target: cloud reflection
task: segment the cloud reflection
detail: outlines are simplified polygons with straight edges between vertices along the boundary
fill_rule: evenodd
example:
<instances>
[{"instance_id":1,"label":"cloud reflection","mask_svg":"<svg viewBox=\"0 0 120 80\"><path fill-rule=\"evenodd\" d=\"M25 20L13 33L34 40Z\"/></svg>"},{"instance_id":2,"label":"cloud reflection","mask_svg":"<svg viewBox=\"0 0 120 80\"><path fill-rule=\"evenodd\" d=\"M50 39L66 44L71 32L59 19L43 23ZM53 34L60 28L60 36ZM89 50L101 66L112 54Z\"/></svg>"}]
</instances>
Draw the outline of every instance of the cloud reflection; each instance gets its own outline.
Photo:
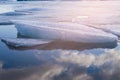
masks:
<instances>
[{"instance_id":1,"label":"cloud reflection","mask_svg":"<svg viewBox=\"0 0 120 80\"><path fill-rule=\"evenodd\" d=\"M103 50L104 52L99 55L96 55L90 52L91 53L84 53L84 51L80 52L81 51L62 51L60 55L58 55L60 56L56 58L57 61L62 62L70 63L77 64L81 66L89 67L91 65L101 66L107 64L109 64L114 65L119 63L120 59L120 51L119 51L112 49L107 49Z\"/></svg>"},{"instance_id":2,"label":"cloud reflection","mask_svg":"<svg viewBox=\"0 0 120 80\"><path fill-rule=\"evenodd\" d=\"M4 63L0 62L0 71L2 68L3 64Z\"/></svg>"},{"instance_id":3,"label":"cloud reflection","mask_svg":"<svg viewBox=\"0 0 120 80\"><path fill-rule=\"evenodd\" d=\"M10 80L8 79L17 80L50 80L54 77L53 76L59 75L59 72L60 74L63 69L64 71L64 68L60 66L56 65L52 66L53 65L41 65L43 66L33 67L20 69L16 69L8 70L9 71L4 70L1 72L0 73L0 79L5 80Z\"/></svg>"},{"instance_id":4,"label":"cloud reflection","mask_svg":"<svg viewBox=\"0 0 120 80\"><path fill-rule=\"evenodd\" d=\"M65 52L61 52L63 53L59 55L59 58L55 58L58 60L56 61L70 63L77 64L81 66L86 66L87 67L91 65L95 60L95 56L91 54L87 54L81 53L78 51L73 52L71 51L72 52L67 51L63 51Z\"/></svg>"},{"instance_id":5,"label":"cloud reflection","mask_svg":"<svg viewBox=\"0 0 120 80\"><path fill-rule=\"evenodd\" d=\"M119 50L111 49L102 49L102 53L100 54L93 54L91 50L88 50L88 53L85 49L85 51L71 50L62 50L58 49L60 50L36 50L36 53L34 54L39 61L43 61L43 64L37 66L29 67L25 67L18 69L17 68L15 69L4 70L4 68L0 73L0 79L5 80L7 80L11 78L12 80L49 80L86 80L97 80L99 77L99 80L114 80L112 79L118 80L120 79L119 74L120 76L120 52ZM12 75L12 78L11 77Z\"/></svg>"}]
</instances>

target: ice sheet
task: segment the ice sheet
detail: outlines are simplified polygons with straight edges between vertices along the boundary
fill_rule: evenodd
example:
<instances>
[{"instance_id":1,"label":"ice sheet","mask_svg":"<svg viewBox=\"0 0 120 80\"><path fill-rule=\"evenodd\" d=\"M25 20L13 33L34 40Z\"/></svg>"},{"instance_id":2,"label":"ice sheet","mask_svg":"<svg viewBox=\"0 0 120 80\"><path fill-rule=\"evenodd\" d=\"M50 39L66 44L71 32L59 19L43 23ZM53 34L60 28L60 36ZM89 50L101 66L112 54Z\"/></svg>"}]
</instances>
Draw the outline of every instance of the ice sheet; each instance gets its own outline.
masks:
<instances>
[{"instance_id":1,"label":"ice sheet","mask_svg":"<svg viewBox=\"0 0 120 80\"><path fill-rule=\"evenodd\" d=\"M18 21L14 21L15 24L18 31L18 33L20 33L22 35L34 38L38 38L47 39L58 40L73 41L77 42L92 43L103 43L116 42L118 38L116 38L118 37L109 33L107 33L103 31L93 28L83 25L75 23L68 23L60 22L56 23L52 22L42 22L28 21L24 21L20 20Z\"/></svg>"}]
</instances>

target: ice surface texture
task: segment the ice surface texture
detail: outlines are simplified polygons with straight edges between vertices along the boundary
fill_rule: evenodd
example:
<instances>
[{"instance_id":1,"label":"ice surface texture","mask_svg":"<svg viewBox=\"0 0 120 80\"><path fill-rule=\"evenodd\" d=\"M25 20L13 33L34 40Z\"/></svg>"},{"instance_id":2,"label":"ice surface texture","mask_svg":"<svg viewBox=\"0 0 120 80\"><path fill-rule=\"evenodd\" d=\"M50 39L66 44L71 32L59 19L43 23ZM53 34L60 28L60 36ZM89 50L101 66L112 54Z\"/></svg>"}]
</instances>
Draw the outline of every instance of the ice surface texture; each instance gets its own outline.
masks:
<instances>
[{"instance_id":1,"label":"ice surface texture","mask_svg":"<svg viewBox=\"0 0 120 80\"><path fill-rule=\"evenodd\" d=\"M103 31L93 28L83 25L75 23L66 23L60 22L56 23L52 22L41 22L25 21L14 21L15 24L18 31L21 35L33 38L47 39L52 40L58 40L73 41L77 42L90 43L103 43L116 42L118 38L116 38L118 37L109 33L107 33Z\"/></svg>"},{"instance_id":2,"label":"ice surface texture","mask_svg":"<svg viewBox=\"0 0 120 80\"><path fill-rule=\"evenodd\" d=\"M119 37L120 37L120 25L118 24L108 24L104 25L92 25L92 27L103 30L103 31L111 33Z\"/></svg>"}]
</instances>

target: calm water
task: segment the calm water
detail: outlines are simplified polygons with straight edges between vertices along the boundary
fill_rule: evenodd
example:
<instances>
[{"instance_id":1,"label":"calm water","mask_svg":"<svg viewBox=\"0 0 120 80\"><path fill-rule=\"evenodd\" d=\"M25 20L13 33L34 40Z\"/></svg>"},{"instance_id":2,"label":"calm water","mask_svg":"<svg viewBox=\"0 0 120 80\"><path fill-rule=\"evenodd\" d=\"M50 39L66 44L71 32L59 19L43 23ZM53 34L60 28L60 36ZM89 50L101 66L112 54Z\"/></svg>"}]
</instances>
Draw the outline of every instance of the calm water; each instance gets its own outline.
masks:
<instances>
[{"instance_id":1,"label":"calm water","mask_svg":"<svg viewBox=\"0 0 120 80\"><path fill-rule=\"evenodd\" d=\"M51 49L47 48L43 49L33 48L22 50L14 48L12 48L1 41L0 42L0 80L119 80L120 78L120 44L118 41L118 45L110 48L111 47L95 46L91 46L87 45L79 48L75 46L71 47L70 46L66 49L62 48L65 46L63 46L59 48L54 47ZM0 38L17 38L22 37L18 35L18 34L14 24L10 23L9 20L19 19L26 20L32 19L33 20L46 21L67 22L74 22L87 24L89 24L87 23L100 25L105 24L115 24L119 25L120 10L119 5L120 7L119 2L92 2L90 5L90 2L41 2L37 3L33 2L24 2L20 3L9 3L3 4L8 6L6 11L11 10L9 11L16 10L20 11L16 13L12 12L8 13L4 13L0 15L1 19L0 22L9 25L0 25ZM109 7L113 8L110 11L108 8ZM52 44L48 46L50 47L54 46ZM71 5L76 5L72 8ZM103 5L106 5L107 3L107 8ZM96 12L96 15L92 14ZM112 4L110 6L110 3L114 3ZM92 18L87 18L89 16ZM81 19L79 21L79 18L83 18ZM86 13L84 12L89 11ZM96 10L93 9L95 8ZM111 11L113 10L114 12ZM78 17L81 16L83 17ZM55 44L58 45L60 44Z\"/></svg>"}]
</instances>

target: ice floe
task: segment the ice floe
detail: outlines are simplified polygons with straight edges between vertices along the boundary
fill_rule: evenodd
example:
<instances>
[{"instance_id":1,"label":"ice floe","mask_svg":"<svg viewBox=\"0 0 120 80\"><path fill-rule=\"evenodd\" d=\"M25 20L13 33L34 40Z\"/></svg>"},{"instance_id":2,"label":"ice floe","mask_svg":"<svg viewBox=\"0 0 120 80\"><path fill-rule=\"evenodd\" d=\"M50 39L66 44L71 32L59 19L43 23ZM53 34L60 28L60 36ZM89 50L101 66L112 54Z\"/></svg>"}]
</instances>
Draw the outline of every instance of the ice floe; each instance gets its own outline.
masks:
<instances>
[{"instance_id":1,"label":"ice floe","mask_svg":"<svg viewBox=\"0 0 120 80\"><path fill-rule=\"evenodd\" d=\"M80 24L75 23L71 23L57 22L59 23L51 22L40 22L19 20L17 21L12 21L14 22L16 27L18 31L21 35L33 38L49 39L52 40L58 40L73 41L77 42L90 43L110 43L108 42L113 43L111 42L116 43L117 39L118 40L117 36L113 35L109 33L107 33L98 29L97 29L90 27Z\"/></svg>"}]
</instances>

